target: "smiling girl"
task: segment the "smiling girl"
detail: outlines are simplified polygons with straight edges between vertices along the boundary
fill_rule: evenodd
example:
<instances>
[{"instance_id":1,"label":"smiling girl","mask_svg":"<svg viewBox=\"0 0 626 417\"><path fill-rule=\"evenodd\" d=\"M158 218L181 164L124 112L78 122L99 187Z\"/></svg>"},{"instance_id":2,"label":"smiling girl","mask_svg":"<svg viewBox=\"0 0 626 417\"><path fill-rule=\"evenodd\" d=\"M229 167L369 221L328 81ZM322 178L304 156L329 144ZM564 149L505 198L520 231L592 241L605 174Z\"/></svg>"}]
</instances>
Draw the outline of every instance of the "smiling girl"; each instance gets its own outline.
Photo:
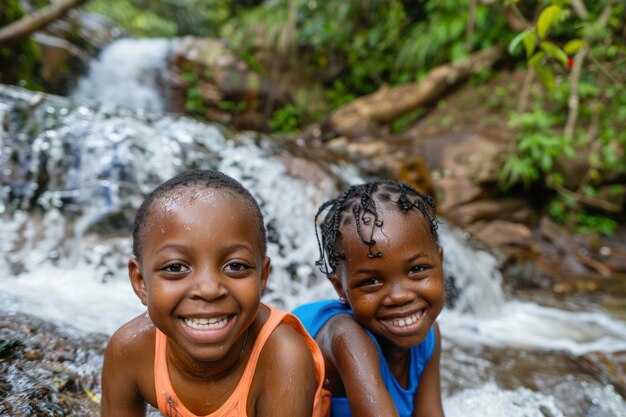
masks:
<instances>
[{"instance_id":1,"label":"smiling girl","mask_svg":"<svg viewBox=\"0 0 626 417\"><path fill-rule=\"evenodd\" d=\"M295 317L259 302L270 272L270 259L266 254L266 235L262 214L256 201L240 183L222 173L205 170L191 170L183 173L162 184L149 194L137 212L133 233L133 256L128 265L130 280L135 293L148 310L115 331L108 344L103 365L101 416L145 416L147 404L159 409L164 416L258 417L263 416L322 416L321 385L324 376L323 361L318 347Z\"/></svg>"},{"instance_id":2,"label":"smiling girl","mask_svg":"<svg viewBox=\"0 0 626 417\"><path fill-rule=\"evenodd\" d=\"M294 311L321 347L326 366L326 379L324 387L331 395L331 416L402 416L443 417L440 389L440 337L436 319L444 307L443 251L437 240L437 222L433 199L405 184L388 180L350 187L342 196L322 204L316 216L316 225L322 212L328 211L321 223L320 257L317 264L333 285L340 300L327 300L301 306Z\"/></svg>"}]
</instances>

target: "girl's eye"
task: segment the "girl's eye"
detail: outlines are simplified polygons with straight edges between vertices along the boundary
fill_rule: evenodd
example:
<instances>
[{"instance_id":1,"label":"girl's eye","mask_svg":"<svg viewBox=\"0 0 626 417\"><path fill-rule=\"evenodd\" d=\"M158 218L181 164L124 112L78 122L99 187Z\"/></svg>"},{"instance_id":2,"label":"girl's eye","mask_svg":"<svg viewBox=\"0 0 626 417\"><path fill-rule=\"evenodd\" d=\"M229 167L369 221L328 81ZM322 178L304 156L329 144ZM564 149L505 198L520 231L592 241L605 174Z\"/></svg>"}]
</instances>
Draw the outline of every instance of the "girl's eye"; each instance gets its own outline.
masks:
<instances>
[{"instance_id":1,"label":"girl's eye","mask_svg":"<svg viewBox=\"0 0 626 417\"><path fill-rule=\"evenodd\" d=\"M359 282L359 287L366 287L378 285L380 282L381 281L376 278L368 278Z\"/></svg>"},{"instance_id":2,"label":"girl's eye","mask_svg":"<svg viewBox=\"0 0 626 417\"><path fill-rule=\"evenodd\" d=\"M185 272L189 270L189 268L185 265L181 263L172 263L167 265L162 269L167 272L176 273Z\"/></svg>"},{"instance_id":3,"label":"girl's eye","mask_svg":"<svg viewBox=\"0 0 626 417\"><path fill-rule=\"evenodd\" d=\"M409 272L413 274L417 274L422 272L427 268L423 267L425 266L419 265L411 268Z\"/></svg>"}]
</instances>

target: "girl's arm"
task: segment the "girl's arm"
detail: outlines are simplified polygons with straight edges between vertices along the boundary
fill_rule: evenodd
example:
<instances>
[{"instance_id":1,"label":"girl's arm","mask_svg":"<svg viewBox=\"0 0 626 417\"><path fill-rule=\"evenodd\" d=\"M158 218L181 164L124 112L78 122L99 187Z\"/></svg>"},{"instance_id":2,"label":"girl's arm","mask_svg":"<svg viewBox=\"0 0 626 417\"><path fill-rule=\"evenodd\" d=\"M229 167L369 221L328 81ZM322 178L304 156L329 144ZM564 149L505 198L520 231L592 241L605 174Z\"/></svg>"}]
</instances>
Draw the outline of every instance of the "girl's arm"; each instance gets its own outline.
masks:
<instances>
[{"instance_id":1,"label":"girl's arm","mask_svg":"<svg viewBox=\"0 0 626 417\"><path fill-rule=\"evenodd\" d=\"M139 392L136 382L137 364L142 362L141 358L135 358L132 353L136 349L129 349L128 340L134 340L129 334L128 327L123 327L114 334L109 340L105 354L102 375L102 392L100 404L100 417L144 417L146 412L146 404Z\"/></svg>"},{"instance_id":2,"label":"girl's arm","mask_svg":"<svg viewBox=\"0 0 626 417\"><path fill-rule=\"evenodd\" d=\"M419 383L419 387L416 393L414 403L414 417L444 417L443 409L441 400L440 383L440 361L441 341L439 327L435 321L434 326L435 332L435 344L433 353L425 367Z\"/></svg>"},{"instance_id":3,"label":"girl's arm","mask_svg":"<svg viewBox=\"0 0 626 417\"><path fill-rule=\"evenodd\" d=\"M330 381L329 386L343 385L353 416L360 417L393 417L398 415L395 405L381 377L379 354L375 344L362 327L348 314L340 314L329 320L320 331L316 338L326 360L331 362L337 370L341 381ZM328 378L333 378L333 373L329 372Z\"/></svg>"},{"instance_id":4,"label":"girl's arm","mask_svg":"<svg viewBox=\"0 0 626 417\"><path fill-rule=\"evenodd\" d=\"M297 332L287 325L281 323L268 339L260 356L250 394L255 396L254 404L256 417L311 417L313 408L315 392L317 387L315 366L311 352L303 339Z\"/></svg>"}]
</instances>

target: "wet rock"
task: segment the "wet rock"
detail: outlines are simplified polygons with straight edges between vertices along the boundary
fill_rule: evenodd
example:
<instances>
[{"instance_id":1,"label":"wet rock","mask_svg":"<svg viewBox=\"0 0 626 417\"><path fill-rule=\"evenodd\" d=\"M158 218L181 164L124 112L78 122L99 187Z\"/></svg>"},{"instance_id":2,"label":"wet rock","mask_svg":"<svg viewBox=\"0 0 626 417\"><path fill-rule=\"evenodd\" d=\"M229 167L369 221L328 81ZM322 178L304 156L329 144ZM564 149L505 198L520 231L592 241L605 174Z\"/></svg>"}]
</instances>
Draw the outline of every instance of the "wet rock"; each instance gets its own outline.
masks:
<instances>
[{"instance_id":1,"label":"wet rock","mask_svg":"<svg viewBox=\"0 0 626 417\"><path fill-rule=\"evenodd\" d=\"M604 383L615 386L618 393L626 398L626 351L612 353L596 352L591 352L582 356L581 361L581 366L599 376Z\"/></svg>"},{"instance_id":2,"label":"wet rock","mask_svg":"<svg viewBox=\"0 0 626 417\"><path fill-rule=\"evenodd\" d=\"M447 213L456 207L473 202L483 194L483 190L472 181L466 178L441 177L439 174L432 174L433 184L435 191L435 196L438 202L441 213Z\"/></svg>"},{"instance_id":3,"label":"wet rock","mask_svg":"<svg viewBox=\"0 0 626 417\"><path fill-rule=\"evenodd\" d=\"M530 249L532 244L532 234L529 228L521 223L517 223L500 220L493 220L495 221L477 223L470 225L467 230L487 245L495 249L505 246L515 246L521 248Z\"/></svg>"},{"instance_id":4,"label":"wet rock","mask_svg":"<svg viewBox=\"0 0 626 417\"><path fill-rule=\"evenodd\" d=\"M60 84L66 79L69 69L82 72L86 70L89 57L86 52L80 49L67 40L40 33L35 33L33 38L40 48L42 56L42 62L41 75L51 91L59 91Z\"/></svg>"},{"instance_id":5,"label":"wet rock","mask_svg":"<svg viewBox=\"0 0 626 417\"><path fill-rule=\"evenodd\" d=\"M0 415L9 415L14 417L47 416L92 416L98 414L97 394L100 390L99 378L103 352L108 338L104 335L96 334L82 334L66 328L62 328L36 318L25 315L6 312L0 312Z\"/></svg>"},{"instance_id":6,"label":"wet rock","mask_svg":"<svg viewBox=\"0 0 626 417\"><path fill-rule=\"evenodd\" d=\"M623 395L623 360L626 355L622 353L607 355L600 353L585 354L582 358L567 352L555 351L551 352L539 350L533 351L520 351L515 349L484 346L472 343L464 344L449 344L444 337L442 357L442 391L445 396L473 387L480 387L487 381L493 381L502 390L513 390L523 387L553 397L559 409L567 416L592 416L597 415L616 416L616 414L597 414L592 411L597 400L593 393L610 387L616 395Z\"/></svg>"},{"instance_id":7,"label":"wet rock","mask_svg":"<svg viewBox=\"0 0 626 417\"><path fill-rule=\"evenodd\" d=\"M495 200L497 199L483 199L475 202L469 202L465 204L450 208L446 212L449 218L462 227L467 227L478 221L500 220L524 224L530 223L531 211L526 201L519 199Z\"/></svg>"},{"instance_id":8,"label":"wet rock","mask_svg":"<svg viewBox=\"0 0 626 417\"><path fill-rule=\"evenodd\" d=\"M497 162L505 147L503 143L480 135L468 133L460 133L432 137L421 141L422 152L432 173L441 173L443 177L468 178L478 184L495 181L498 166Z\"/></svg>"},{"instance_id":9,"label":"wet rock","mask_svg":"<svg viewBox=\"0 0 626 417\"><path fill-rule=\"evenodd\" d=\"M170 101L170 111L181 114L192 113L201 114L208 120L231 124L240 129L250 129L258 131L266 131L268 106L270 110L290 102L289 88L250 69L244 61L235 56L225 39L199 38L188 36L181 40L171 57L173 65L171 82L172 90ZM191 99L190 91L198 91L198 96ZM193 109L189 106L190 100L194 101Z\"/></svg>"}]
</instances>

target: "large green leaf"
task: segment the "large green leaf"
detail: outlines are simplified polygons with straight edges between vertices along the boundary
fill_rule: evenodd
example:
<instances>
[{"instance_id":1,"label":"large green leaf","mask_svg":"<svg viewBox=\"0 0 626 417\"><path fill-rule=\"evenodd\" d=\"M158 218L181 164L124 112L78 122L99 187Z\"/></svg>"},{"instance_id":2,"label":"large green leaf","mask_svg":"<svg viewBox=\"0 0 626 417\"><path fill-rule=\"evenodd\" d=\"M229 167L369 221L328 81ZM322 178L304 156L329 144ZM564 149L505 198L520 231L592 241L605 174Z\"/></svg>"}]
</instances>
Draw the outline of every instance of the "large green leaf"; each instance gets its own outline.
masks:
<instances>
[{"instance_id":1,"label":"large green leaf","mask_svg":"<svg viewBox=\"0 0 626 417\"><path fill-rule=\"evenodd\" d=\"M568 57L566 53L554 43L546 41L540 42L540 48L546 53L550 56L558 60L565 65L567 64Z\"/></svg>"},{"instance_id":2,"label":"large green leaf","mask_svg":"<svg viewBox=\"0 0 626 417\"><path fill-rule=\"evenodd\" d=\"M581 39L572 39L564 45L563 49L567 54L572 55L576 53L583 47L584 43L585 42Z\"/></svg>"},{"instance_id":3,"label":"large green leaf","mask_svg":"<svg viewBox=\"0 0 626 417\"><path fill-rule=\"evenodd\" d=\"M514 55L517 48L522 41L525 36L529 33L529 30L524 30L514 37L509 44L508 49L508 51L510 55Z\"/></svg>"},{"instance_id":4,"label":"large green leaf","mask_svg":"<svg viewBox=\"0 0 626 417\"><path fill-rule=\"evenodd\" d=\"M554 22L560 19L562 11L561 7L553 5L550 5L543 10L540 14L538 19L536 28L537 30L537 34L540 39L544 39L549 31L551 27Z\"/></svg>"},{"instance_id":5,"label":"large green leaf","mask_svg":"<svg viewBox=\"0 0 626 417\"><path fill-rule=\"evenodd\" d=\"M535 70L538 77L546 89L551 92L554 90L555 84L555 79L554 75L550 69L539 62L537 62L532 66Z\"/></svg>"}]
</instances>

